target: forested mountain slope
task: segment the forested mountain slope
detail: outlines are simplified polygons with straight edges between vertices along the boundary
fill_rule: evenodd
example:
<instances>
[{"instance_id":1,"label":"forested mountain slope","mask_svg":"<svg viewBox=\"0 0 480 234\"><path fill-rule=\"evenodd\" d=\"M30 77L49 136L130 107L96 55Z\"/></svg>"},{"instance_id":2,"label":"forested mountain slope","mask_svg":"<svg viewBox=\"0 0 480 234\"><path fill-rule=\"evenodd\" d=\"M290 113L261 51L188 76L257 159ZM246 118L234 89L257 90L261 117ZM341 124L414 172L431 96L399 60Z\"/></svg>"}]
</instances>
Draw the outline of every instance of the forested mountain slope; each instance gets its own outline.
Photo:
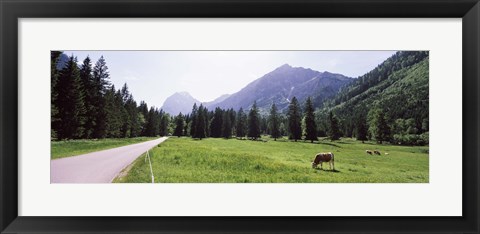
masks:
<instances>
[{"instance_id":1,"label":"forested mountain slope","mask_svg":"<svg viewBox=\"0 0 480 234\"><path fill-rule=\"evenodd\" d=\"M324 119L331 110L340 119L342 131L345 136L355 136L357 128L363 121L371 131L372 128L371 123L372 116L374 111L381 111L389 127L390 135L390 140L394 140L395 134L400 135L417 135L428 132L429 104L429 61L428 52L399 52L381 64L376 68L340 90L338 94L324 103L324 107L317 111L317 116L320 123L320 131L327 131Z\"/></svg>"}]
</instances>

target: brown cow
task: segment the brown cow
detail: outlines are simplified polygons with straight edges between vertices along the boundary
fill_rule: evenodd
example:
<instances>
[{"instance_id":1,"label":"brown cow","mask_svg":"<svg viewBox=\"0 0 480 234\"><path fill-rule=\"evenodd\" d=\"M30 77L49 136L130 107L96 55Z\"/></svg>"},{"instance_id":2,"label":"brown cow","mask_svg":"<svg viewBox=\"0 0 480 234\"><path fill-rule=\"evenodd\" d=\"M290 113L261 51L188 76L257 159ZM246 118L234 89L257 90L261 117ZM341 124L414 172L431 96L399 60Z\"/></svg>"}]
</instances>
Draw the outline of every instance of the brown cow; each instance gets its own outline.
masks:
<instances>
[{"instance_id":1,"label":"brown cow","mask_svg":"<svg viewBox=\"0 0 480 234\"><path fill-rule=\"evenodd\" d=\"M374 154L381 155L380 151L375 150L374 153Z\"/></svg>"},{"instance_id":2,"label":"brown cow","mask_svg":"<svg viewBox=\"0 0 480 234\"><path fill-rule=\"evenodd\" d=\"M327 152L329 153L318 153L315 157L314 161L312 163L312 168L317 168L317 167L320 163L320 169L323 169L323 162L329 162L330 167L331 171L332 169L335 170L334 165L334 154L331 152Z\"/></svg>"},{"instance_id":3,"label":"brown cow","mask_svg":"<svg viewBox=\"0 0 480 234\"><path fill-rule=\"evenodd\" d=\"M372 155L373 154L371 150L366 150L366 153Z\"/></svg>"}]
</instances>

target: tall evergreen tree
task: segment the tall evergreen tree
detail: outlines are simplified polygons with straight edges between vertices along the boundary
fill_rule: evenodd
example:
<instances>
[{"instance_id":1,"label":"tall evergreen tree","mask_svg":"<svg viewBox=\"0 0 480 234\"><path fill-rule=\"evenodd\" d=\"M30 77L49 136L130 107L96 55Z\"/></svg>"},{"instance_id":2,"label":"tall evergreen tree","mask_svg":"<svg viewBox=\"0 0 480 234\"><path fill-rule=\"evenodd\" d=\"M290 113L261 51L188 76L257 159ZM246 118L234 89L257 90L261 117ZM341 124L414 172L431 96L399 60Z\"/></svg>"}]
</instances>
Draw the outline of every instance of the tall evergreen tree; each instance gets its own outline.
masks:
<instances>
[{"instance_id":1,"label":"tall evergreen tree","mask_svg":"<svg viewBox=\"0 0 480 234\"><path fill-rule=\"evenodd\" d=\"M163 114L163 110L156 108L155 109L155 113L154 117L155 119L154 132L154 136L156 136L160 135L162 129L160 129L164 126L161 126L165 123L162 123L162 119L164 112Z\"/></svg>"},{"instance_id":2,"label":"tall evergreen tree","mask_svg":"<svg viewBox=\"0 0 480 234\"><path fill-rule=\"evenodd\" d=\"M115 90L115 86L111 85L109 90L105 94L104 104L105 118L106 128L105 133L107 138L117 138L122 137L121 135L122 119L123 115L121 107L123 107L120 92Z\"/></svg>"},{"instance_id":3,"label":"tall evergreen tree","mask_svg":"<svg viewBox=\"0 0 480 234\"><path fill-rule=\"evenodd\" d=\"M51 138L53 139L57 138L56 130L55 130L54 126L57 121L58 110L57 103L58 92L57 88L57 84L59 77L59 72L57 68L58 60L60 57L62 53L61 51L52 51L51 54Z\"/></svg>"},{"instance_id":4,"label":"tall evergreen tree","mask_svg":"<svg viewBox=\"0 0 480 234\"><path fill-rule=\"evenodd\" d=\"M243 108L240 108L238 112L237 111L235 130L237 139L238 138L243 138L246 134L247 117L243 110Z\"/></svg>"},{"instance_id":5,"label":"tall evergreen tree","mask_svg":"<svg viewBox=\"0 0 480 234\"><path fill-rule=\"evenodd\" d=\"M139 107L138 106L139 117L140 131L140 135L143 136L148 136L147 131L148 118L149 112L148 105L143 101L141 101Z\"/></svg>"},{"instance_id":6,"label":"tall evergreen tree","mask_svg":"<svg viewBox=\"0 0 480 234\"><path fill-rule=\"evenodd\" d=\"M231 130L232 134L235 134L236 118L236 111L232 108L231 107L228 111L230 116L231 126Z\"/></svg>"},{"instance_id":7,"label":"tall evergreen tree","mask_svg":"<svg viewBox=\"0 0 480 234\"><path fill-rule=\"evenodd\" d=\"M331 111L329 114L329 124L330 122L329 136L331 140L331 141L338 140L340 137L339 127L338 124L338 118L337 120L336 115L335 117Z\"/></svg>"},{"instance_id":8,"label":"tall evergreen tree","mask_svg":"<svg viewBox=\"0 0 480 234\"><path fill-rule=\"evenodd\" d=\"M205 126L205 138L209 137L210 128L209 130L210 119L213 117L213 113L212 111L208 111L208 110L204 105L203 110Z\"/></svg>"},{"instance_id":9,"label":"tall evergreen tree","mask_svg":"<svg viewBox=\"0 0 480 234\"><path fill-rule=\"evenodd\" d=\"M84 100L86 112L85 129L83 138L89 138L93 137L93 135L96 123L97 109L94 97L95 97L95 90L93 77L92 64L90 58L87 56L84 60L81 66L80 71L80 76L82 83L82 85L85 91L85 96Z\"/></svg>"},{"instance_id":10,"label":"tall evergreen tree","mask_svg":"<svg viewBox=\"0 0 480 234\"><path fill-rule=\"evenodd\" d=\"M160 110L160 122L159 135L162 136L166 136L169 134L169 130L168 128L170 121L170 115L162 110Z\"/></svg>"},{"instance_id":11,"label":"tall evergreen tree","mask_svg":"<svg viewBox=\"0 0 480 234\"><path fill-rule=\"evenodd\" d=\"M280 124L279 115L275 103L273 103L270 110L269 121L268 120L271 137L275 140L281 136L280 131Z\"/></svg>"},{"instance_id":12,"label":"tall evergreen tree","mask_svg":"<svg viewBox=\"0 0 480 234\"><path fill-rule=\"evenodd\" d=\"M95 64L93 71L93 86L94 92L92 92L91 97L94 101L94 105L96 108L96 115L95 128L93 132L93 137L98 138L105 138L107 135L107 124L108 119L105 107L106 103L105 102L107 92L111 91L110 77L106 63L106 62L102 55L99 60Z\"/></svg>"},{"instance_id":13,"label":"tall evergreen tree","mask_svg":"<svg viewBox=\"0 0 480 234\"><path fill-rule=\"evenodd\" d=\"M387 141L390 140L391 129L390 128L387 122L387 121L384 110L380 108L376 108L371 110L368 114L369 116L369 123L370 129L369 129L372 135L378 143L382 144L383 141Z\"/></svg>"},{"instance_id":14,"label":"tall evergreen tree","mask_svg":"<svg viewBox=\"0 0 480 234\"><path fill-rule=\"evenodd\" d=\"M130 107L126 104L128 103L131 96L129 92L127 84L125 83L120 91L120 100L122 104L122 118L121 137L122 137L126 138L131 136L131 131L133 122L132 115L130 112Z\"/></svg>"},{"instance_id":15,"label":"tall evergreen tree","mask_svg":"<svg viewBox=\"0 0 480 234\"><path fill-rule=\"evenodd\" d=\"M230 110L228 110L224 112L222 124L222 137L227 138L227 139L231 138L232 134L232 125L231 114Z\"/></svg>"},{"instance_id":16,"label":"tall evergreen tree","mask_svg":"<svg viewBox=\"0 0 480 234\"><path fill-rule=\"evenodd\" d=\"M301 139L302 134L301 121L301 111L296 97L293 97L291 102L289 105L288 112L287 117L288 115L289 129L290 134L289 138L295 140L295 142L300 139Z\"/></svg>"},{"instance_id":17,"label":"tall evergreen tree","mask_svg":"<svg viewBox=\"0 0 480 234\"><path fill-rule=\"evenodd\" d=\"M197 134L196 133L198 115L198 109L196 103L194 103L191 114L190 134L193 137L191 138L196 138Z\"/></svg>"},{"instance_id":18,"label":"tall evergreen tree","mask_svg":"<svg viewBox=\"0 0 480 234\"><path fill-rule=\"evenodd\" d=\"M195 135L194 138L199 138L200 140L206 137L208 135L206 134L207 128L206 128L208 120L207 119L207 114L208 110L202 106L204 105L202 104L201 103L198 109L196 121Z\"/></svg>"},{"instance_id":19,"label":"tall evergreen tree","mask_svg":"<svg viewBox=\"0 0 480 234\"><path fill-rule=\"evenodd\" d=\"M129 117L130 124L129 137L137 137L140 135L141 131L141 125L138 110L137 104L132 95L133 94L130 94L125 104L125 108L127 113Z\"/></svg>"},{"instance_id":20,"label":"tall evergreen tree","mask_svg":"<svg viewBox=\"0 0 480 234\"><path fill-rule=\"evenodd\" d=\"M210 123L210 136L216 138L222 137L222 129L224 116L224 112L220 107L216 107L215 110L213 117Z\"/></svg>"},{"instance_id":21,"label":"tall evergreen tree","mask_svg":"<svg viewBox=\"0 0 480 234\"><path fill-rule=\"evenodd\" d=\"M184 132L184 128L185 122L184 117L181 112L175 117L175 123L174 136L180 137L184 135L183 130Z\"/></svg>"},{"instance_id":22,"label":"tall evergreen tree","mask_svg":"<svg viewBox=\"0 0 480 234\"><path fill-rule=\"evenodd\" d=\"M364 116L365 115L360 114L357 118L356 131L356 139L362 141L363 144L367 138L368 130L366 124L366 120Z\"/></svg>"},{"instance_id":23,"label":"tall evergreen tree","mask_svg":"<svg viewBox=\"0 0 480 234\"><path fill-rule=\"evenodd\" d=\"M103 94L104 94L109 90L111 89L110 75L108 69L108 65L107 67L106 62L103 56L102 55L96 63L93 70L93 75L96 82L95 82L98 87L96 88Z\"/></svg>"},{"instance_id":24,"label":"tall evergreen tree","mask_svg":"<svg viewBox=\"0 0 480 234\"><path fill-rule=\"evenodd\" d=\"M314 140L315 141L318 140L317 133L317 127L315 121L315 116L312 102L310 97L308 97L306 101L305 108L305 139L311 141L312 144Z\"/></svg>"},{"instance_id":25,"label":"tall evergreen tree","mask_svg":"<svg viewBox=\"0 0 480 234\"><path fill-rule=\"evenodd\" d=\"M149 111L146 120L146 128L145 130L146 136L156 136L159 134L160 118L159 116L160 114L157 109L152 106Z\"/></svg>"},{"instance_id":26,"label":"tall evergreen tree","mask_svg":"<svg viewBox=\"0 0 480 234\"><path fill-rule=\"evenodd\" d=\"M82 137L84 132L84 127L86 110L84 104L84 90L81 81L76 57L71 56L65 67L61 70L57 86L58 95L62 98L56 98L56 105L58 109L57 120L54 125L56 130L57 136L59 139L63 139L67 138L72 139L77 139Z\"/></svg>"},{"instance_id":27,"label":"tall evergreen tree","mask_svg":"<svg viewBox=\"0 0 480 234\"><path fill-rule=\"evenodd\" d=\"M124 137L130 137L132 134L132 127L133 123L136 119L133 118L133 112L132 114L133 109L128 105L131 105L130 101L131 95L128 89L127 83L124 83L120 92L121 100L123 104L122 125L120 132L121 130L121 136Z\"/></svg>"},{"instance_id":28,"label":"tall evergreen tree","mask_svg":"<svg viewBox=\"0 0 480 234\"><path fill-rule=\"evenodd\" d=\"M260 138L260 119L256 102L255 100L254 102L248 116L248 130L247 137L251 138L251 139L255 140L258 138Z\"/></svg>"},{"instance_id":29,"label":"tall evergreen tree","mask_svg":"<svg viewBox=\"0 0 480 234\"><path fill-rule=\"evenodd\" d=\"M184 129L183 131L185 136L189 136L189 125L191 121L191 118L189 114L185 114L184 117L185 122L184 125Z\"/></svg>"}]
</instances>

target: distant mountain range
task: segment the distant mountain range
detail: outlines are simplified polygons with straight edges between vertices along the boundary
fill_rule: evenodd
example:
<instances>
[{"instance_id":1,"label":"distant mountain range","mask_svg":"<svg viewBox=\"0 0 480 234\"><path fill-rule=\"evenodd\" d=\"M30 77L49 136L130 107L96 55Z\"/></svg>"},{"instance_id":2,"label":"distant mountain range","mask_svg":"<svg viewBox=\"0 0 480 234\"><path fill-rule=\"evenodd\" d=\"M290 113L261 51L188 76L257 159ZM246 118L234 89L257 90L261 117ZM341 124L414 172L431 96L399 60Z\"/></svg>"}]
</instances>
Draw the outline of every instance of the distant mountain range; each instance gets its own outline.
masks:
<instances>
[{"instance_id":1,"label":"distant mountain range","mask_svg":"<svg viewBox=\"0 0 480 234\"><path fill-rule=\"evenodd\" d=\"M193 97L187 92L177 92L167 98L163 104L162 109L166 112L172 115L178 115L179 113L186 114L191 112L192 108L195 103L198 105L202 104L205 106L213 106L223 101L231 95L225 94L221 96L210 102L202 102L198 100Z\"/></svg>"},{"instance_id":2,"label":"distant mountain range","mask_svg":"<svg viewBox=\"0 0 480 234\"><path fill-rule=\"evenodd\" d=\"M217 104L222 102L231 96L230 94L225 94L223 95L222 95L214 100L210 102L204 102L203 104L208 107L211 107L217 105Z\"/></svg>"},{"instance_id":3,"label":"distant mountain range","mask_svg":"<svg viewBox=\"0 0 480 234\"><path fill-rule=\"evenodd\" d=\"M195 103L200 104L201 102L194 98L187 92L177 92L172 95L166 99L162 107L163 110L168 113L172 115L177 115L180 113L184 114L189 113L190 113L194 104Z\"/></svg>"},{"instance_id":4,"label":"distant mountain range","mask_svg":"<svg viewBox=\"0 0 480 234\"><path fill-rule=\"evenodd\" d=\"M299 67L293 67L286 64L281 66L269 73L250 83L239 91L231 95L223 95L211 102L202 103L210 110L219 107L224 109L231 108L235 110L242 108L247 110L250 109L254 101L256 101L261 113L266 113L274 102L280 111L285 111L294 95L302 105L308 96L313 97L314 105L319 106L325 99L333 96L344 86L355 80L340 74L325 72L321 72L310 69ZM162 109L168 113L175 115L181 112L185 114L190 112L194 103L200 104L201 102L192 97L190 94L183 92L174 94L164 101Z\"/></svg>"}]
</instances>

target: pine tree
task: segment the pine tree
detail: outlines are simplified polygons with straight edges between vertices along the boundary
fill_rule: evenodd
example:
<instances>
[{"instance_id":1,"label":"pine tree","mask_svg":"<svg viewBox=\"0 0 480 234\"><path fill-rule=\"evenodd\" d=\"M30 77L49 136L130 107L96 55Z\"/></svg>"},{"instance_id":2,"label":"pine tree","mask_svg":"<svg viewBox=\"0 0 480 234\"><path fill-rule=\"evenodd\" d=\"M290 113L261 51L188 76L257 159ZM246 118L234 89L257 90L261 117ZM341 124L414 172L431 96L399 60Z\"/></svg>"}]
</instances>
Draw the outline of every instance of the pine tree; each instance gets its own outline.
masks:
<instances>
[{"instance_id":1,"label":"pine tree","mask_svg":"<svg viewBox=\"0 0 480 234\"><path fill-rule=\"evenodd\" d=\"M146 124L145 135L148 136L157 136L157 135L159 132L159 124L160 126L159 118L159 114L160 114L156 108L152 107L151 106L146 119Z\"/></svg>"},{"instance_id":2,"label":"pine tree","mask_svg":"<svg viewBox=\"0 0 480 234\"><path fill-rule=\"evenodd\" d=\"M209 112L207 108L205 107L203 107L203 114L204 118L203 118L205 130L204 133L205 131L205 138L208 137L208 134L210 130L209 129L209 123L212 116L213 115L211 111Z\"/></svg>"},{"instance_id":3,"label":"pine tree","mask_svg":"<svg viewBox=\"0 0 480 234\"><path fill-rule=\"evenodd\" d=\"M148 136L147 131L148 118L149 112L148 105L143 101L141 101L139 107L138 106L139 118L139 124L141 129L140 130L140 135L143 136Z\"/></svg>"},{"instance_id":4,"label":"pine tree","mask_svg":"<svg viewBox=\"0 0 480 234\"><path fill-rule=\"evenodd\" d=\"M200 140L206 137L207 133L206 135L207 128L206 130L207 122L207 112L206 108L203 107L203 104L200 104L196 116L196 121L195 133L194 138L199 138Z\"/></svg>"},{"instance_id":5,"label":"pine tree","mask_svg":"<svg viewBox=\"0 0 480 234\"><path fill-rule=\"evenodd\" d=\"M246 131L247 119L246 115L243 110L241 107L237 113L236 120L236 128L235 126L236 136L238 138L242 138L246 135Z\"/></svg>"},{"instance_id":6,"label":"pine tree","mask_svg":"<svg viewBox=\"0 0 480 234\"><path fill-rule=\"evenodd\" d=\"M60 71L60 75L57 84L58 96L62 98L56 98L56 105L58 108L58 112L56 117L57 121L54 123L58 139L78 139L83 136L86 110L84 104L84 92L81 81L76 57L71 56L65 67Z\"/></svg>"},{"instance_id":7,"label":"pine tree","mask_svg":"<svg viewBox=\"0 0 480 234\"><path fill-rule=\"evenodd\" d=\"M275 103L273 103L270 110L269 121L268 120L271 137L275 140L281 136L280 131L280 126L279 115L277 111L277 107L276 107Z\"/></svg>"},{"instance_id":8,"label":"pine tree","mask_svg":"<svg viewBox=\"0 0 480 234\"><path fill-rule=\"evenodd\" d=\"M137 104L134 99L132 95L133 94L130 94L125 104L125 108L129 116L130 126L130 137L137 137L140 135L141 131L141 125L138 110Z\"/></svg>"},{"instance_id":9,"label":"pine tree","mask_svg":"<svg viewBox=\"0 0 480 234\"><path fill-rule=\"evenodd\" d=\"M129 118L128 114L125 108L125 103L123 100L123 96L121 90L117 90L115 97L115 105L117 109L117 112L119 116L119 125L120 123L118 137L129 137L129 131L130 127ZM129 126L127 127L124 130L124 126Z\"/></svg>"},{"instance_id":10,"label":"pine tree","mask_svg":"<svg viewBox=\"0 0 480 234\"><path fill-rule=\"evenodd\" d=\"M93 137L93 135L96 123L97 109L94 97L95 97L95 92L93 78L93 74L91 61L88 55L84 60L80 70L80 76L82 83L82 85L85 91L85 96L84 100L86 112L85 127L83 138L89 138Z\"/></svg>"},{"instance_id":11,"label":"pine tree","mask_svg":"<svg viewBox=\"0 0 480 234\"><path fill-rule=\"evenodd\" d=\"M366 124L366 120L364 116L360 114L357 118L356 131L356 139L362 141L363 144L367 138L368 130Z\"/></svg>"},{"instance_id":12,"label":"pine tree","mask_svg":"<svg viewBox=\"0 0 480 234\"><path fill-rule=\"evenodd\" d=\"M154 121L153 128L153 136L156 136L160 135L160 129L162 125L161 120L162 122L162 117L163 115L162 110L157 109L159 108L155 108L154 113L154 118L153 116Z\"/></svg>"},{"instance_id":13,"label":"pine tree","mask_svg":"<svg viewBox=\"0 0 480 234\"><path fill-rule=\"evenodd\" d=\"M330 122L329 136L331 141L338 140L340 137L340 135L338 123L338 119L334 116L332 112L330 112L329 115L329 124Z\"/></svg>"},{"instance_id":14,"label":"pine tree","mask_svg":"<svg viewBox=\"0 0 480 234\"><path fill-rule=\"evenodd\" d=\"M370 127L370 131L372 135L379 144L382 144L383 141L387 141L390 140L391 129L390 128L387 122L387 120L383 109L377 108L379 109L373 109L368 113L370 121L369 122Z\"/></svg>"},{"instance_id":15,"label":"pine tree","mask_svg":"<svg viewBox=\"0 0 480 234\"><path fill-rule=\"evenodd\" d=\"M109 90L105 94L104 103L104 108L106 119L105 117L106 128L105 133L107 138L117 138L121 137L122 117L123 113L122 112L123 107L122 102L120 91L116 91L114 86L112 85Z\"/></svg>"},{"instance_id":16,"label":"pine tree","mask_svg":"<svg viewBox=\"0 0 480 234\"><path fill-rule=\"evenodd\" d=\"M213 117L210 123L210 136L216 138L222 137L222 128L223 124L224 112L220 107L216 107L215 110Z\"/></svg>"},{"instance_id":17,"label":"pine tree","mask_svg":"<svg viewBox=\"0 0 480 234\"><path fill-rule=\"evenodd\" d=\"M191 118L190 133L191 137L194 138L197 136L196 133L198 114L198 109L196 103L194 103L191 114Z\"/></svg>"},{"instance_id":18,"label":"pine tree","mask_svg":"<svg viewBox=\"0 0 480 234\"><path fill-rule=\"evenodd\" d=\"M223 115L222 128L222 137L227 139L231 138L232 134L232 125L231 114L230 110L226 110Z\"/></svg>"},{"instance_id":19,"label":"pine tree","mask_svg":"<svg viewBox=\"0 0 480 234\"><path fill-rule=\"evenodd\" d=\"M252 107L250 110L248 117L248 130L247 137L251 138L251 139L255 140L260 137L260 120L257 105L255 100Z\"/></svg>"},{"instance_id":20,"label":"pine tree","mask_svg":"<svg viewBox=\"0 0 480 234\"><path fill-rule=\"evenodd\" d=\"M305 139L311 141L312 144L314 140L315 141L318 140L317 133L317 127L315 121L315 116L312 102L310 97L308 97L306 101L305 108Z\"/></svg>"},{"instance_id":21,"label":"pine tree","mask_svg":"<svg viewBox=\"0 0 480 234\"><path fill-rule=\"evenodd\" d=\"M125 138L126 138L131 136L131 132L132 122L131 114L127 105L127 101L128 102L131 95L130 95L127 84L125 83L122 88L120 92L123 109L122 119L121 136Z\"/></svg>"},{"instance_id":22,"label":"pine tree","mask_svg":"<svg viewBox=\"0 0 480 234\"><path fill-rule=\"evenodd\" d=\"M175 125L174 134L172 135L179 137L183 136L185 134L183 133L184 129L185 121L183 116L181 112L175 117Z\"/></svg>"},{"instance_id":23,"label":"pine tree","mask_svg":"<svg viewBox=\"0 0 480 234\"><path fill-rule=\"evenodd\" d=\"M103 94L104 94L109 90L111 89L110 75L108 69L108 65L107 67L106 62L103 56L102 55L96 63L93 70L93 75L96 82L95 82L98 87L96 88Z\"/></svg>"},{"instance_id":24,"label":"pine tree","mask_svg":"<svg viewBox=\"0 0 480 234\"><path fill-rule=\"evenodd\" d=\"M170 115L162 110L160 110L160 120L159 135L162 136L166 136L169 134L169 130L168 128L170 121Z\"/></svg>"},{"instance_id":25,"label":"pine tree","mask_svg":"<svg viewBox=\"0 0 480 234\"><path fill-rule=\"evenodd\" d=\"M184 130L183 131L185 136L190 136L189 133L189 125L191 121L191 118L189 114L185 114L187 115L184 115L185 122L184 126Z\"/></svg>"},{"instance_id":26,"label":"pine tree","mask_svg":"<svg viewBox=\"0 0 480 234\"><path fill-rule=\"evenodd\" d=\"M231 133L234 134L235 134L236 118L236 113L233 108L230 108L228 111L230 116L231 126Z\"/></svg>"},{"instance_id":27,"label":"pine tree","mask_svg":"<svg viewBox=\"0 0 480 234\"><path fill-rule=\"evenodd\" d=\"M108 117L105 109L106 101L106 94L111 89L110 85L108 67L107 68L105 60L102 55L101 57L95 64L93 71L93 87L94 92L92 92L91 97L94 101L94 105L96 108L96 115L95 128L92 135L96 138L106 138L107 134Z\"/></svg>"},{"instance_id":28,"label":"pine tree","mask_svg":"<svg viewBox=\"0 0 480 234\"><path fill-rule=\"evenodd\" d=\"M61 51L51 51L51 139L53 139L57 138L56 130L55 130L54 126L57 121L58 110L57 103L58 92L57 88L57 84L59 77L59 72L57 68L58 60L60 57L62 53Z\"/></svg>"},{"instance_id":29,"label":"pine tree","mask_svg":"<svg viewBox=\"0 0 480 234\"><path fill-rule=\"evenodd\" d=\"M289 125L289 130L290 134L289 139L291 139L295 140L295 142L300 139L301 139L302 132L301 123L301 111L297 100L296 97L293 97L291 103L289 104L288 115L287 113Z\"/></svg>"}]
</instances>

